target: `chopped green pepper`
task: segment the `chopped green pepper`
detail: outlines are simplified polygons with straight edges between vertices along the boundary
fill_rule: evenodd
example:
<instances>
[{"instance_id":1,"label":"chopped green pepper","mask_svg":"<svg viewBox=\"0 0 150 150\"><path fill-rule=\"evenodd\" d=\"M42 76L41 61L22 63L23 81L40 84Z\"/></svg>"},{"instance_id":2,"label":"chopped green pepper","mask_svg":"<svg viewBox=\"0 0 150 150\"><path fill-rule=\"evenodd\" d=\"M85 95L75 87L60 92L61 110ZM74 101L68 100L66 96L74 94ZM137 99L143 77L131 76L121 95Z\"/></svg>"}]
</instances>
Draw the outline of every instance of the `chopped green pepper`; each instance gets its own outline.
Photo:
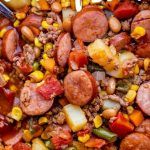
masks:
<instances>
[{"instance_id":1,"label":"chopped green pepper","mask_svg":"<svg viewBox=\"0 0 150 150\"><path fill-rule=\"evenodd\" d=\"M100 127L101 128L95 129L93 129L93 133L99 137L107 140L110 142L112 142L116 141L117 137L117 135L115 133L111 132L110 131Z\"/></svg>"}]
</instances>

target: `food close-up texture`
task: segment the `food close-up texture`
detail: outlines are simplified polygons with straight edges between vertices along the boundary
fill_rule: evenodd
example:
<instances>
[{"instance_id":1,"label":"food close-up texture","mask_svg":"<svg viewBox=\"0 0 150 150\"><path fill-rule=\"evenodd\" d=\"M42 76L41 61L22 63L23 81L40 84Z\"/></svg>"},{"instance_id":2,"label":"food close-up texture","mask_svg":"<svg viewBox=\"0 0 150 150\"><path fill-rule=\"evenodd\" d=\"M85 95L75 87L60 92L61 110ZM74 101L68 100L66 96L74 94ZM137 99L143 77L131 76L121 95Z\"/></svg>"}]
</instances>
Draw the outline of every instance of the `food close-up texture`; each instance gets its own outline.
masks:
<instances>
[{"instance_id":1,"label":"food close-up texture","mask_svg":"<svg viewBox=\"0 0 150 150\"><path fill-rule=\"evenodd\" d=\"M150 150L150 0L0 0L0 150Z\"/></svg>"}]
</instances>

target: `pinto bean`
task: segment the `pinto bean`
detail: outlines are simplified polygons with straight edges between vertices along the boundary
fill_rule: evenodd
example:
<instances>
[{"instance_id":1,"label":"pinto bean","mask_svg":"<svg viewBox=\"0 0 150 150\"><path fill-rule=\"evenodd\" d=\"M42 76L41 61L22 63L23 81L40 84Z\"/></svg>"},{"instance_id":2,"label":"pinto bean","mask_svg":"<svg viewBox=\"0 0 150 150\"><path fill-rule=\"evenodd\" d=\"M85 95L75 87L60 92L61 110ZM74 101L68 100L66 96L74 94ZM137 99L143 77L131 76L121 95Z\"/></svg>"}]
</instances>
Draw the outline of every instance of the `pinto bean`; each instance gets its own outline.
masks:
<instances>
[{"instance_id":1,"label":"pinto bean","mask_svg":"<svg viewBox=\"0 0 150 150\"><path fill-rule=\"evenodd\" d=\"M121 29L121 24L119 20L115 17L111 16L109 19L109 26L112 31L116 33L118 33Z\"/></svg>"}]
</instances>

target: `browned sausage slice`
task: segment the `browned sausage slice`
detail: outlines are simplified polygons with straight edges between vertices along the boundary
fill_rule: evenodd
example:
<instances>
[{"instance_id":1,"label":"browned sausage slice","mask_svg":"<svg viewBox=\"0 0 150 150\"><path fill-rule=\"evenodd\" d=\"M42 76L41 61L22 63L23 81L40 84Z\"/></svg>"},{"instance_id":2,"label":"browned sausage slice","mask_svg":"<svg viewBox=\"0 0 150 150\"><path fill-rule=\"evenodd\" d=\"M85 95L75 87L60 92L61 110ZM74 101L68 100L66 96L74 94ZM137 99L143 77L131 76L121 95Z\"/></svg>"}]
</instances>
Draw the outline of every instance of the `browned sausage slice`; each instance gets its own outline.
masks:
<instances>
[{"instance_id":1,"label":"browned sausage slice","mask_svg":"<svg viewBox=\"0 0 150 150\"><path fill-rule=\"evenodd\" d=\"M136 132L139 132L144 134L150 138L150 119L145 119L147 120L144 120L140 126L136 128Z\"/></svg>"},{"instance_id":2,"label":"browned sausage slice","mask_svg":"<svg viewBox=\"0 0 150 150\"><path fill-rule=\"evenodd\" d=\"M137 103L139 107L143 110L144 113L150 116L150 80L149 82L142 84L139 89L137 93L136 103Z\"/></svg>"},{"instance_id":3,"label":"browned sausage slice","mask_svg":"<svg viewBox=\"0 0 150 150\"><path fill-rule=\"evenodd\" d=\"M72 47L71 42L71 37L69 33L64 33L66 34L61 34L59 38L57 39L59 39L58 44L57 53L56 55L58 64L62 67L64 67L67 63L69 56L70 51Z\"/></svg>"},{"instance_id":4,"label":"browned sausage slice","mask_svg":"<svg viewBox=\"0 0 150 150\"><path fill-rule=\"evenodd\" d=\"M138 133L133 133L125 137L122 141L120 146L120 150L150 150L150 146L149 145L150 139L146 136L144 134Z\"/></svg>"},{"instance_id":5,"label":"browned sausage slice","mask_svg":"<svg viewBox=\"0 0 150 150\"><path fill-rule=\"evenodd\" d=\"M141 57L150 57L150 43L141 43L143 44L139 44L137 47L136 54L140 56Z\"/></svg>"},{"instance_id":6,"label":"browned sausage slice","mask_svg":"<svg viewBox=\"0 0 150 150\"><path fill-rule=\"evenodd\" d=\"M12 29L10 30L8 30L4 35L2 43L2 56L6 58L10 61L13 61L13 58L17 47L18 41L18 36L16 30Z\"/></svg>"},{"instance_id":7,"label":"browned sausage slice","mask_svg":"<svg viewBox=\"0 0 150 150\"><path fill-rule=\"evenodd\" d=\"M38 115L40 115L48 111L51 107L53 103L53 100L45 100L41 95L36 92L37 84L35 83L26 82L22 90L21 89L20 101L20 105L22 109L25 114L33 116Z\"/></svg>"},{"instance_id":8,"label":"browned sausage slice","mask_svg":"<svg viewBox=\"0 0 150 150\"><path fill-rule=\"evenodd\" d=\"M135 16L135 17L132 22L131 27L132 32L136 26L140 26L145 28L147 36L146 34L146 41L149 42L150 42L150 10L144 10L140 12Z\"/></svg>"},{"instance_id":9,"label":"browned sausage slice","mask_svg":"<svg viewBox=\"0 0 150 150\"><path fill-rule=\"evenodd\" d=\"M108 29L108 22L106 17L102 11L97 8L86 8L86 7L74 17L73 22L73 31L76 38L80 39L85 42L92 42L97 38L102 38L104 36Z\"/></svg>"},{"instance_id":10,"label":"browned sausage slice","mask_svg":"<svg viewBox=\"0 0 150 150\"><path fill-rule=\"evenodd\" d=\"M110 39L110 45L112 45L117 49L115 50L119 51L124 48L129 44L130 44L131 40L131 37L127 34L128 33L122 32L116 35Z\"/></svg>"},{"instance_id":11,"label":"browned sausage slice","mask_svg":"<svg viewBox=\"0 0 150 150\"><path fill-rule=\"evenodd\" d=\"M79 70L78 71L74 71L70 73L65 77L64 82L65 95L70 103L77 105L82 106L86 104L93 98L93 93L94 95L96 90L93 83L94 81L95 83L95 79L91 80L91 75L89 78L89 76L86 72Z\"/></svg>"}]
</instances>

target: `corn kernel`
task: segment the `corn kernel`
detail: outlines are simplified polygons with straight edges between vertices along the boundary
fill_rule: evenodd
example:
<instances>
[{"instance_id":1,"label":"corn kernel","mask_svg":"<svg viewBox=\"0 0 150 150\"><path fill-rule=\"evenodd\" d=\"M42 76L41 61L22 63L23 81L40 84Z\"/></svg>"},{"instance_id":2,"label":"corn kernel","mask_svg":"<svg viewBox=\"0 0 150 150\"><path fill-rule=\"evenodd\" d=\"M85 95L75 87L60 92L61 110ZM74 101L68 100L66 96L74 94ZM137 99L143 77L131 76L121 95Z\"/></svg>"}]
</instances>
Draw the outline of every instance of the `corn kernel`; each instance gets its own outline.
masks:
<instances>
[{"instance_id":1,"label":"corn kernel","mask_svg":"<svg viewBox=\"0 0 150 150\"><path fill-rule=\"evenodd\" d=\"M99 128L102 124L102 119L100 115L96 115L96 116L93 121L94 122L94 126L97 128Z\"/></svg>"},{"instance_id":2,"label":"corn kernel","mask_svg":"<svg viewBox=\"0 0 150 150\"><path fill-rule=\"evenodd\" d=\"M51 58L46 58L48 59L42 59L40 62L40 63L45 69L47 71L53 72L53 71L55 64L55 60Z\"/></svg>"},{"instance_id":3,"label":"corn kernel","mask_svg":"<svg viewBox=\"0 0 150 150\"><path fill-rule=\"evenodd\" d=\"M136 75L139 74L139 70L140 72L139 67L136 63L134 70L134 72Z\"/></svg>"},{"instance_id":4,"label":"corn kernel","mask_svg":"<svg viewBox=\"0 0 150 150\"><path fill-rule=\"evenodd\" d=\"M20 23L19 19L18 21L17 19L13 24L14 27L18 27Z\"/></svg>"},{"instance_id":5,"label":"corn kernel","mask_svg":"<svg viewBox=\"0 0 150 150\"><path fill-rule=\"evenodd\" d=\"M40 117L38 121L38 124L41 125L48 123L48 121L47 117Z\"/></svg>"},{"instance_id":6,"label":"corn kernel","mask_svg":"<svg viewBox=\"0 0 150 150\"><path fill-rule=\"evenodd\" d=\"M44 75L41 71L37 70L33 72L29 75L34 82L39 82L43 80L44 76Z\"/></svg>"},{"instance_id":7,"label":"corn kernel","mask_svg":"<svg viewBox=\"0 0 150 150\"><path fill-rule=\"evenodd\" d=\"M26 142L30 142L33 137L31 132L28 130L23 130L23 138Z\"/></svg>"},{"instance_id":8,"label":"corn kernel","mask_svg":"<svg viewBox=\"0 0 150 150\"><path fill-rule=\"evenodd\" d=\"M124 119L125 117L128 121L129 119L129 118L128 114L123 113Z\"/></svg>"},{"instance_id":9,"label":"corn kernel","mask_svg":"<svg viewBox=\"0 0 150 150\"><path fill-rule=\"evenodd\" d=\"M87 142L90 138L90 135L88 134L86 134L82 136L78 136L78 141L82 142L83 143Z\"/></svg>"},{"instance_id":10,"label":"corn kernel","mask_svg":"<svg viewBox=\"0 0 150 150\"><path fill-rule=\"evenodd\" d=\"M69 7L71 4L70 0L61 0L61 6L64 8Z\"/></svg>"},{"instance_id":11,"label":"corn kernel","mask_svg":"<svg viewBox=\"0 0 150 150\"><path fill-rule=\"evenodd\" d=\"M44 29L48 29L50 26L46 21L42 21L42 26Z\"/></svg>"},{"instance_id":12,"label":"corn kernel","mask_svg":"<svg viewBox=\"0 0 150 150\"><path fill-rule=\"evenodd\" d=\"M53 28L54 26L57 30L59 28L59 24L57 23L53 23Z\"/></svg>"},{"instance_id":13,"label":"corn kernel","mask_svg":"<svg viewBox=\"0 0 150 150\"><path fill-rule=\"evenodd\" d=\"M133 114L131 113L135 110L134 109L132 106L128 106L127 109L128 114Z\"/></svg>"},{"instance_id":14,"label":"corn kernel","mask_svg":"<svg viewBox=\"0 0 150 150\"><path fill-rule=\"evenodd\" d=\"M42 42L41 44L38 38L35 38L34 41L35 46L39 48L43 47L42 46Z\"/></svg>"},{"instance_id":15,"label":"corn kernel","mask_svg":"<svg viewBox=\"0 0 150 150\"><path fill-rule=\"evenodd\" d=\"M132 84L130 88L132 90L137 91L139 87L138 85L134 84Z\"/></svg>"},{"instance_id":16,"label":"corn kernel","mask_svg":"<svg viewBox=\"0 0 150 150\"><path fill-rule=\"evenodd\" d=\"M105 91L100 91L100 95L105 96L107 95L107 92Z\"/></svg>"},{"instance_id":17,"label":"corn kernel","mask_svg":"<svg viewBox=\"0 0 150 150\"><path fill-rule=\"evenodd\" d=\"M149 66L150 66L150 58L145 58L144 61L144 70L147 71Z\"/></svg>"},{"instance_id":18,"label":"corn kernel","mask_svg":"<svg viewBox=\"0 0 150 150\"><path fill-rule=\"evenodd\" d=\"M131 34L131 37L135 39L138 39L145 35L146 33L145 29L143 27L137 26L133 31Z\"/></svg>"},{"instance_id":19,"label":"corn kernel","mask_svg":"<svg viewBox=\"0 0 150 150\"><path fill-rule=\"evenodd\" d=\"M9 89L14 92L15 92L19 89L14 85L10 85Z\"/></svg>"},{"instance_id":20,"label":"corn kernel","mask_svg":"<svg viewBox=\"0 0 150 150\"><path fill-rule=\"evenodd\" d=\"M23 12L17 12L16 14L16 18L19 20L21 20L25 18L26 16L27 15Z\"/></svg>"},{"instance_id":21,"label":"corn kernel","mask_svg":"<svg viewBox=\"0 0 150 150\"><path fill-rule=\"evenodd\" d=\"M6 82L7 82L11 79L10 78L7 74L3 74L3 77Z\"/></svg>"},{"instance_id":22,"label":"corn kernel","mask_svg":"<svg viewBox=\"0 0 150 150\"><path fill-rule=\"evenodd\" d=\"M85 6L89 5L90 1L91 0L83 0L82 5Z\"/></svg>"},{"instance_id":23,"label":"corn kernel","mask_svg":"<svg viewBox=\"0 0 150 150\"><path fill-rule=\"evenodd\" d=\"M136 96L136 91L132 90L129 90L125 97L125 100L129 102L133 102Z\"/></svg>"},{"instance_id":24,"label":"corn kernel","mask_svg":"<svg viewBox=\"0 0 150 150\"><path fill-rule=\"evenodd\" d=\"M16 107L18 106L14 107L13 108L11 113L11 117L17 121L20 121L22 118L22 109L21 111L20 107Z\"/></svg>"},{"instance_id":25,"label":"corn kernel","mask_svg":"<svg viewBox=\"0 0 150 150\"><path fill-rule=\"evenodd\" d=\"M42 55L43 59L48 59L48 55L45 53Z\"/></svg>"},{"instance_id":26,"label":"corn kernel","mask_svg":"<svg viewBox=\"0 0 150 150\"><path fill-rule=\"evenodd\" d=\"M44 46L44 52L46 52L52 49L53 48L53 44L51 43L46 43Z\"/></svg>"},{"instance_id":27,"label":"corn kernel","mask_svg":"<svg viewBox=\"0 0 150 150\"><path fill-rule=\"evenodd\" d=\"M3 37L7 30L8 29L4 28L0 30L0 38L4 38Z\"/></svg>"}]
</instances>

